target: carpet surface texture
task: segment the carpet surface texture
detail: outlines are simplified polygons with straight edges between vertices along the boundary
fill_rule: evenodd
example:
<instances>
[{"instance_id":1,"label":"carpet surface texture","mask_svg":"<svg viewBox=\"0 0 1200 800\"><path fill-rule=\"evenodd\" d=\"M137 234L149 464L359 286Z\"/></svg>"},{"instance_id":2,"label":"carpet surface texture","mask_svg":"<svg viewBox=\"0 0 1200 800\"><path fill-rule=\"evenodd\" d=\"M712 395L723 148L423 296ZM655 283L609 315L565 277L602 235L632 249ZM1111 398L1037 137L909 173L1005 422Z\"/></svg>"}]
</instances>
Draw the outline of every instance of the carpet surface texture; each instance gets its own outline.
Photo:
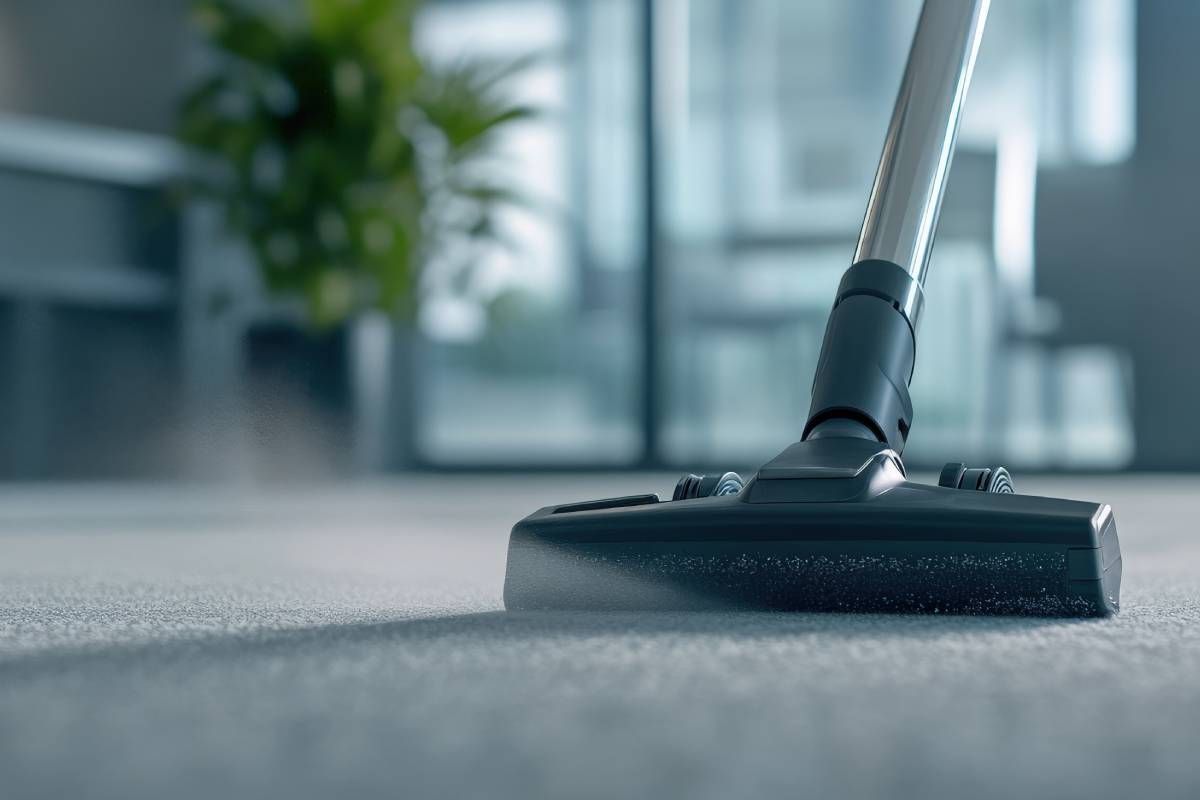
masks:
<instances>
[{"instance_id":1,"label":"carpet surface texture","mask_svg":"<svg viewBox=\"0 0 1200 800\"><path fill-rule=\"evenodd\" d=\"M1178 477L1031 480L1021 491L1109 502L1116 512L1124 556L1123 611L1112 620L778 614L674 614L504 613L501 598L508 527L540 505L651 490L669 495L670 477L420 477L385 483L270 489L252 493L213 489L38 486L0 489L0 772L3 797L649 797L1200 797L1200 479Z\"/></svg>"}]
</instances>

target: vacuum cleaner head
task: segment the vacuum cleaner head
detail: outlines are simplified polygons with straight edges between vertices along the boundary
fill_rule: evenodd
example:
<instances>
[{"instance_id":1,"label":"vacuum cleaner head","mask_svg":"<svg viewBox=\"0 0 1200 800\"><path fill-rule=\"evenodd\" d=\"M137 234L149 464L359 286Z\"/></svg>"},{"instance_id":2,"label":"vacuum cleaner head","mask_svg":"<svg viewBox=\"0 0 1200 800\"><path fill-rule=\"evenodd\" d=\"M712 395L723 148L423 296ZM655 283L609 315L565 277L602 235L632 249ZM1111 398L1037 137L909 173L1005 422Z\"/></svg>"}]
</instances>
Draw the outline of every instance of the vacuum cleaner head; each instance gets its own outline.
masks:
<instances>
[{"instance_id":1,"label":"vacuum cleaner head","mask_svg":"<svg viewBox=\"0 0 1200 800\"><path fill-rule=\"evenodd\" d=\"M1107 505L1011 494L1011 481L995 481L996 471L970 471L953 464L942 480L974 472L974 482L960 489L907 482L896 454L860 438L823 438L795 444L770 463L739 493L665 501L646 495L543 508L515 525L511 535L504 599L508 609L748 609L1100 616L1117 612L1122 561L1113 514Z\"/></svg>"},{"instance_id":2,"label":"vacuum cleaner head","mask_svg":"<svg viewBox=\"0 0 1200 800\"><path fill-rule=\"evenodd\" d=\"M544 508L518 523L511 533L504 596L508 609L746 608L839 611L946 612L1058 615L1108 615L1118 610L1122 560L1113 515L1107 505L1015 495L1007 470L947 465L936 488L908 482L900 457L912 425L913 410L908 388L915 367L916 335L924 302L922 288L960 113L987 11L987 0L927 0L922 10L852 265L842 278L828 322L813 385L812 403L801 440L767 463L746 486L737 475L684 476L671 502L645 495Z\"/></svg>"}]
</instances>

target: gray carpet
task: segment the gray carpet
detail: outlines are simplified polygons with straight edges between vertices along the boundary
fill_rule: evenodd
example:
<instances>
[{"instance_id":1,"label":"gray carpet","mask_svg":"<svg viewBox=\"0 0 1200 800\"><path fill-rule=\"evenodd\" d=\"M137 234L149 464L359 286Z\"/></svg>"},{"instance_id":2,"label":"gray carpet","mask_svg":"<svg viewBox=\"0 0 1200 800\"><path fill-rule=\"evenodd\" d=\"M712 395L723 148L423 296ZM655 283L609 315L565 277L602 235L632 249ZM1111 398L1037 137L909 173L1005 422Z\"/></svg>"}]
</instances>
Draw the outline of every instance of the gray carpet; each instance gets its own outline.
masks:
<instances>
[{"instance_id":1,"label":"gray carpet","mask_svg":"<svg viewBox=\"0 0 1200 800\"><path fill-rule=\"evenodd\" d=\"M1074 621L888 616L506 614L499 608L507 525L539 504L670 485L663 476L619 478L422 478L387 484L273 490L251 495L216 490L27 487L0 490L0 794L4 797L510 797L563 796L1179 797L1200 797L1200 534L1193 523L1200 480L1187 477L1046 481L1018 488L1107 501L1116 509L1125 556L1124 611L1113 621ZM459 480L470 487L469 500L453 493Z\"/></svg>"}]
</instances>

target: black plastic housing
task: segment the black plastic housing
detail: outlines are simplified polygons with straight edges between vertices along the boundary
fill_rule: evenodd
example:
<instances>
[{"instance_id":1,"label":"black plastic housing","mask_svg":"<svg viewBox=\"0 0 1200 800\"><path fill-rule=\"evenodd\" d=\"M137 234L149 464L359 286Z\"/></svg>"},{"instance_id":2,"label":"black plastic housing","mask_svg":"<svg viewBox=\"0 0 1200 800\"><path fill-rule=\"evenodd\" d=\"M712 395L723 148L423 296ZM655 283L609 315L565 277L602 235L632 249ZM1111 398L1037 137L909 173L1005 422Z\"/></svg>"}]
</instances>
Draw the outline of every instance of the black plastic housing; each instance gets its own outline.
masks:
<instances>
[{"instance_id":1,"label":"black plastic housing","mask_svg":"<svg viewBox=\"0 0 1200 800\"><path fill-rule=\"evenodd\" d=\"M908 389L915 367L916 335L924 297L919 283L901 267L888 261L870 260L854 264L842 277L826 329L815 375L809 417L802 438L808 438L821 424L845 419L865 427L871 436L901 454L912 424L913 409Z\"/></svg>"},{"instance_id":2,"label":"black plastic housing","mask_svg":"<svg viewBox=\"0 0 1200 800\"><path fill-rule=\"evenodd\" d=\"M867 503L780 504L747 502L740 497L716 497L677 502L658 502L573 512L547 506L518 523L511 535L504 599L507 609L763 609L828 611L937 612L1070 616L1103 616L1117 612L1122 565L1113 516L1108 506L1036 497L969 492L906 483Z\"/></svg>"},{"instance_id":3,"label":"black plastic housing","mask_svg":"<svg viewBox=\"0 0 1200 800\"><path fill-rule=\"evenodd\" d=\"M669 502L647 495L544 508L516 524L510 539L504 599L508 609L763 609L829 611L931 612L1103 617L1118 611L1122 564L1114 517L1108 505L1028 496L942 488L908 482L896 454L859 439L819 439L794 445L769 464L737 495Z\"/></svg>"}]
</instances>

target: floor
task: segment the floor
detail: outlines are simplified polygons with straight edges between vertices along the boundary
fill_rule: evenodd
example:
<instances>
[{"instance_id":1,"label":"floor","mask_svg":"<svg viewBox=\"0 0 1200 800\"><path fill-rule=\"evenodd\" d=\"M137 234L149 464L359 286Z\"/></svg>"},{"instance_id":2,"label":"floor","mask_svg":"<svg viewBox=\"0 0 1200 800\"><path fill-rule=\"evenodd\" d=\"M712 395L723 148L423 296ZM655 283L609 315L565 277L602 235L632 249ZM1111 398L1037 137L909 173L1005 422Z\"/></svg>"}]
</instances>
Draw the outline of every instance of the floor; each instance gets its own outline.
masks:
<instances>
[{"instance_id":1,"label":"floor","mask_svg":"<svg viewBox=\"0 0 1200 800\"><path fill-rule=\"evenodd\" d=\"M1027 481L1019 490L1107 501L1116 509L1125 557L1124 611L1116 619L1100 621L766 614L672 615L505 614L500 601L507 526L539 504L671 487L667 476L416 477L394 483L239 491L161 487L33 487L0 489L0 769L4 797L441 797L628 796L999 797L1200 797L1200 535L1194 522L1200 477L1148 477Z\"/></svg>"}]
</instances>

